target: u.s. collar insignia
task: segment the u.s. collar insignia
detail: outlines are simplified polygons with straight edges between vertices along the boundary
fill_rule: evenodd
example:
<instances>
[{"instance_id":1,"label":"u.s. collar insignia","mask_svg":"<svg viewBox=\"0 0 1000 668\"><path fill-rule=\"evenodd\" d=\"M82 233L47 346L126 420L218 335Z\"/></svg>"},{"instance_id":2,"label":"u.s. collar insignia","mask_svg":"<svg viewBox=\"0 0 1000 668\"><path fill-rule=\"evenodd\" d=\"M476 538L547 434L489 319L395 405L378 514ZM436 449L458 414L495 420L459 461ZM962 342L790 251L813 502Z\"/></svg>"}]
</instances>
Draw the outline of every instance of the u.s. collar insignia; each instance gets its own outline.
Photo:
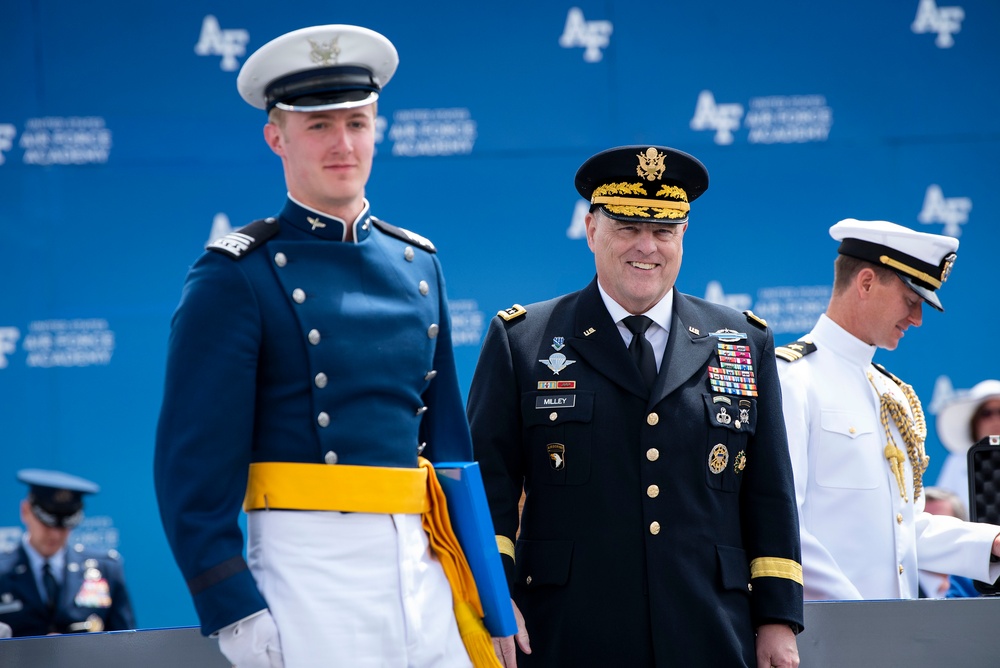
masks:
<instances>
[{"instance_id":1,"label":"u.s. collar insignia","mask_svg":"<svg viewBox=\"0 0 1000 668\"><path fill-rule=\"evenodd\" d=\"M546 447L551 467L555 470L561 470L565 468L565 445L558 443L549 443Z\"/></svg>"},{"instance_id":2,"label":"u.s. collar insignia","mask_svg":"<svg viewBox=\"0 0 1000 668\"><path fill-rule=\"evenodd\" d=\"M552 348L558 352L565 347L565 338L561 336L557 336L553 338Z\"/></svg>"},{"instance_id":3,"label":"u.s. collar insignia","mask_svg":"<svg viewBox=\"0 0 1000 668\"><path fill-rule=\"evenodd\" d=\"M653 181L659 179L665 170L664 162L667 155L659 152L655 147L648 147L644 154L637 154L636 156L639 160L637 168L637 174L649 181Z\"/></svg>"},{"instance_id":4,"label":"u.s. collar insignia","mask_svg":"<svg viewBox=\"0 0 1000 668\"><path fill-rule=\"evenodd\" d=\"M723 342L734 342L747 339L746 333L740 332L726 328L710 333L710 336L716 337Z\"/></svg>"},{"instance_id":5,"label":"u.s. collar insignia","mask_svg":"<svg viewBox=\"0 0 1000 668\"><path fill-rule=\"evenodd\" d=\"M719 443L712 448L708 463L710 470L713 474L719 474L723 472L728 464L729 456L728 450L724 444Z\"/></svg>"},{"instance_id":6,"label":"u.s. collar insignia","mask_svg":"<svg viewBox=\"0 0 1000 668\"><path fill-rule=\"evenodd\" d=\"M328 65L337 64L340 52L341 51L338 42L340 36L337 36L325 44L315 42L311 39L308 40L311 46L310 59L313 63L326 66Z\"/></svg>"},{"instance_id":7,"label":"u.s. collar insignia","mask_svg":"<svg viewBox=\"0 0 1000 668\"><path fill-rule=\"evenodd\" d=\"M743 471L746 465L746 457L745 452L741 450L735 458L734 465L734 471L738 474Z\"/></svg>"},{"instance_id":8,"label":"u.s. collar insignia","mask_svg":"<svg viewBox=\"0 0 1000 668\"><path fill-rule=\"evenodd\" d=\"M547 359L543 359L538 361L545 364L555 375L577 361L567 359L566 355L559 353L554 353Z\"/></svg>"},{"instance_id":9,"label":"u.s. collar insignia","mask_svg":"<svg viewBox=\"0 0 1000 668\"><path fill-rule=\"evenodd\" d=\"M692 326L688 326L688 331L697 336L700 335L700 330Z\"/></svg>"}]
</instances>

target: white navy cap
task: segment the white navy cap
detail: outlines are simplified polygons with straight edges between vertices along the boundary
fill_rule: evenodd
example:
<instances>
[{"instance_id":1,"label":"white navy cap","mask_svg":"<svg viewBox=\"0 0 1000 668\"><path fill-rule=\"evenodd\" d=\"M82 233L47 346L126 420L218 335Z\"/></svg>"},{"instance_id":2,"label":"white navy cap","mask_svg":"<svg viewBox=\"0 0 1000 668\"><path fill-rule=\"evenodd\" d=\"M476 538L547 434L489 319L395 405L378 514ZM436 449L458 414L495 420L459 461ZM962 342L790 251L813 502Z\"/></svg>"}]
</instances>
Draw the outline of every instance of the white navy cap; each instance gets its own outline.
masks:
<instances>
[{"instance_id":1,"label":"white navy cap","mask_svg":"<svg viewBox=\"0 0 1000 668\"><path fill-rule=\"evenodd\" d=\"M358 107L373 103L396 70L399 61L396 49L386 37L370 29L351 25L332 24L304 28L284 34L263 45L246 60L237 78L237 88L244 100L254 107L270 111L274 106L289 111L314 111Z\"/></svg>"},{"instance_id":2,"label":"white navy cap","mask_svg":"<svg viewBox=\"0 0 1000 668\"><path fill-rule=\"evenodd\" d=\"M868 261L894 270L901 280L938 311L944 311L936 292L948 278L954 262L959 242L955 237L918 232L897 224L885 221L862 221L854 219L845 219L830 227L830 236L841 242L838 253Z\"/></svg>"},{"instance_id":3,"label":"white navy cap","mask_svg":"<svg viewBox=\"0 0 1000 668\"><path fill-rule=\"evenodd\" d=\"M951 453L965 454L974 442L975 436L972 432L972 419L982 405L990 400L1000 399L1000 379L983 380L968 391L953 398L939 410L936 420L936 430L941 441Z\"/></svg>"}]
</instances>

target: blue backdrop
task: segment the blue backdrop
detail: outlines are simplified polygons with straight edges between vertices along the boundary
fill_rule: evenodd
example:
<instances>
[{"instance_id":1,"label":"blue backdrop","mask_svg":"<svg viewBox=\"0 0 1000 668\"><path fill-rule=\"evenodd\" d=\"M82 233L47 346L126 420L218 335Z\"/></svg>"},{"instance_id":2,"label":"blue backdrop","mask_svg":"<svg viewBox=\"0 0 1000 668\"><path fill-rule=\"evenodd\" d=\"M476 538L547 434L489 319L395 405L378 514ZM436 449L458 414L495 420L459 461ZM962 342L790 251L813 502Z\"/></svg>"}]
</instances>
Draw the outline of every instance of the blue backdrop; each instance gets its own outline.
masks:
<instances>
[{"instance_id":1,"label":"blue backdrop","mask_svg":"<svg viewBox=\"0 0 1000 668\"><path fill-rule=\"evenodd\" d=\"M828 301L836 245L826 230L841 218L884 219L926 231L960 236L958 263L942 293L946 314L925 310L925 326L909 332L897 352L875 357L916 388L930 413L949 392L1000 374L990 346L973 356L960 341L997 326L995 270L1000 212L997 159L1000 154L1000 4L990 0L805 3L789 0L636 3L619 0L567 2L385 2L363 6L302 0L284 8L265 0L147 1L7 0L0 23L0 437L0 548L18 537L19 467L65 469L101 483L78 539L120 548L142 627L195 624L193 607L161 533L151 482L151 462L169 322L186 270L209 239L280 209L285 194L279 162L262 141L263 113L241 102L234 81L248 54L280 33L316 23L357 23L385 33L397 46L402 63L379 104L377 157L368 195L376 215L433 239L444 265L455 321L460 378L467 390L488 318L516 302L524 304L583 287L595 271L582 231L583 204L573 188L573 174L584 158L620 144L663 143L695 154L710 169L711 188L694 206L679 289L756 312L768 320L780 344L808 331ZM930 416L931 482L944 456Z\"/></svg>"}]
</instances>

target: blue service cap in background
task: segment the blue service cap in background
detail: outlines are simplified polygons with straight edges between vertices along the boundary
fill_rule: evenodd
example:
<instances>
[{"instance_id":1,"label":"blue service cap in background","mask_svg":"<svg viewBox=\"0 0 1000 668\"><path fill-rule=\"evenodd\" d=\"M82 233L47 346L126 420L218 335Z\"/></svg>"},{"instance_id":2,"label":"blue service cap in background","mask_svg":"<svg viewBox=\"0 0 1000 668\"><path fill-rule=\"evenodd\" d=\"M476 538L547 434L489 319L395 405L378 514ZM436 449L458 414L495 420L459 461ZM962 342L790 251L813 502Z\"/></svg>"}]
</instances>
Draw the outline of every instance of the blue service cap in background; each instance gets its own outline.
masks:
<instances>
[{"instance_id":1,"label":"blue service cap in background","mask_svg":"<svg viewBox=\"0 0 1000 668\"><path fill-rule=\"evenodd\" d=\"M83 495L99 493L100 487L95 483L80 477L59 471L36 469L23 469L17 473L17 480L29 486L31 507L36 518L47 526L57 528L73 528L83 520Z\"/></svg>"}]
</instances>

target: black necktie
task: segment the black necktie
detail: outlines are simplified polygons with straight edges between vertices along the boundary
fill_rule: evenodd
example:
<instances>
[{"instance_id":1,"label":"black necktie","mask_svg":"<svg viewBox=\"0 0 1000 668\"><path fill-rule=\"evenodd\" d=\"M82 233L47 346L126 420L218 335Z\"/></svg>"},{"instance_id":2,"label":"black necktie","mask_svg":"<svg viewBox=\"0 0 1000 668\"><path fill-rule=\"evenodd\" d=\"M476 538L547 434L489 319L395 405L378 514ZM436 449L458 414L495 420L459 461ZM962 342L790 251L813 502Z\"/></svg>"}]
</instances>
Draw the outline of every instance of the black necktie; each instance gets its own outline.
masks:
<instances>
[{"instance_id":1,"label":"black necktie","mask_svg":"<svg viewBox=\"0 0 1000 668\"><path fill-rule=\"evenodd\" d=\"M628 329L632 332L633 337L628 347L631 356L638 368L646 384L647 388L651 388L655 380L657 373L654 353L651 345L644 335L646 331L652 323L651 319L645 316L627 316L623 321Z\"/></svg>"},{"instance_id":2,"label":"black necktie","mask_svg":"<svg viewBox=\"0 0 1000 668\"><path fill-rule=\"evenodd\" d=\"M59 586L52 572L49 562L47 560L42 568L43 576L43 583L46 591L48 608L51 613L56 608L59 592Z\"/></svg>"}]
</instances>

